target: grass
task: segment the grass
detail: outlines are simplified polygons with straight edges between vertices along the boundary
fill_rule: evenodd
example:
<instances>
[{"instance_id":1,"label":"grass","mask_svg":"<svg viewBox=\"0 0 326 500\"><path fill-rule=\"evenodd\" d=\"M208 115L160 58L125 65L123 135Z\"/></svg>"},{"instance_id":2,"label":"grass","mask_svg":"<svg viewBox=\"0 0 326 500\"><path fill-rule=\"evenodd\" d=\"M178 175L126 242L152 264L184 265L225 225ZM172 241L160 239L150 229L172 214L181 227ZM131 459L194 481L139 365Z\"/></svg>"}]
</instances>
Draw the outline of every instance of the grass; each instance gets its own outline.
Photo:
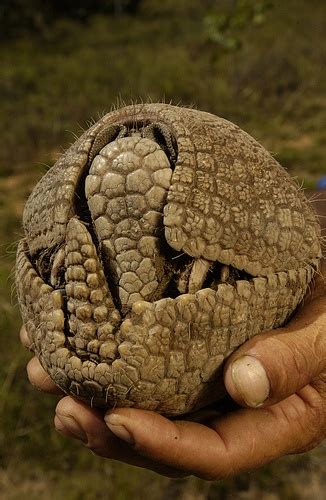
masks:
<instances>
[{"instance_id":1,"label":"grass","mask_svg":"<svg viewBox=\"0 0 326 500\"><path fill-rule=\"evenodd\" d=\"M170 0L162 6L155 2L145 2L140 16L131 18L93 17L86 26L66 21L58 22L44 37L26 37L4 43L0 51L2 63L0 89L3 100L0 110L0 127L3 146L1 150L1 175L7 175L14 171L23 171L34 163L52 164L60 147L66 147L89 119L109 110L119 95L122 100L139 99L162 100L192 104L236 122L282 158L283 148L287 160L291 152L294 156L286 166L301 177L316 176L316 170L323 167L319 162L325 155L325 83L323 29L326 11L322 2L315 1L313 10L301 0L297 2L274 2L274 7L268 12L266 22L260 26L250 26L241 33L242 49L228 53L208 41L203 20L207 9L198 1L190 8L184 1L177 5ZM295 156L302 137L311 139L310 153L299 157Z\"/></svg>"},{"instance_id":2,"label":"grass","mask_svg":"<svg viewBox=\"0 0 326 500\"><path fill-rule=\"evenodd\" d=\"M60 20L42 36L32 35L4 41L0 49L1 66L0 91L0 130L2 142L0 154L0 327L2 346L0 358L0 496L5 499L17 499L27 495L32 499L90 499L113 498L118 500L143 498L145 490L150 499L177 498L240 498L261 499L269 489L276 498L309 498L320 495L323 487L321 465L326 456L324 447L298 457L285 458L262 470L220 483L206 483L194 478L173 482L146 471L103 460L56 434L51 427L55 399L36 392L26 381L25 365L30 356L18 344L20 319L13 288L14 245L22 233L20 222L24 202L33 185L92 118L96 119L119 100L143 99L162 100L194 105L236 122L260 141L304 186L313 187L319 176L326 171L326 69L325 65L326 45L324 34L326 11L323 1L274 1L262 26L249 26L235 35L241 40L241 49L228 51L208 40L204 19L211 11L213 2L155 1L144 0L139 15L132 18L93 16L86 25Z\"/></svg>"}]
</instances>

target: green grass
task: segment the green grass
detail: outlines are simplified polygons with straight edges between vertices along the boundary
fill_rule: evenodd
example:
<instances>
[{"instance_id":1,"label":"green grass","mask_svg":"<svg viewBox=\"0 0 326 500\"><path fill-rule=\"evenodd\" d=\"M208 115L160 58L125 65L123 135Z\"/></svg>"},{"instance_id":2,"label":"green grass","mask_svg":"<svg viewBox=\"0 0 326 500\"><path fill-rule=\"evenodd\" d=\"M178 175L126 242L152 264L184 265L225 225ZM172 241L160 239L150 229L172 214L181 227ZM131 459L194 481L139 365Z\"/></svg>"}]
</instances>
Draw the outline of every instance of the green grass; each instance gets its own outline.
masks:
<instances>
[{"instance_id":1,"label":"green grass","mask_svg":"<svg viewBox=\"0 0 326 500\"><path fill-rule=\"evenodd\" d=\"M279 154L284 146L296 155L297 145L287 147L286 142L309 135L314 147L288 165L292 172L310 176L311 166L316 172L321 158L325 157L325 114L326 101L324 91L326 80L324 60L325 52L323 33L326 17L323 2L315 1L312 9L303 0L292 2L274 2L274 7L268 11L265 23L260 26L249 26L241 32L242 49L232 52L226 52L207 40L204 19L207 9L196 1L191 8L184 2L145 2L141 15L132 18L94 17L85 25L64 21L58 22L43 38L31 36L11 41L0 48L0 56L2 61L0 91L3 98L0 110L0 126L2 141L0 175L7 175L14 171L25 171L27 164L31 169L33 162L51 164L59 151L73 140L72 133L79 133L90 118L96 118L117 101L117 96L124 100L139 99L165 100L195 105L233 120L253 134L271 150Z\"/></svg>"},{"instance_id":2,"label":"green grass","mask_svg":"<svg viewBox=\"0 0 326 500\"><path fill-rule=\"evenodd\" d=\"M0 495L4 499L18 499L27 494L31 499L87 499L113 498L118 500L143 498L145 492L151 499L176 498L263 498L263 491L272 490L278 498L304 498L304 490L322 485L321 464L326 455L322 448L298 457L286 458L257 472L219 483L208 483L195 479L171 481L146 471L100 459L56 434L52 427L55 398L38 393L27 382L25 368L29 355L18 344L20 318L13 287L14 246L22 233L20 221L24 201L36 181L88 123L110 109L119 100L165 100L195 106L235 121L260 141L304 186L313 187L319 176L326 171L326 41L324 34L326 11L323 1L274 1L263 25L243 28L237 35L243 44L241 49L230 52L209 41L203 20L214 2L167 1L163 2L144 0L140 15L133 17L92 17L86 25L63 20L56 23L43 37L32 35L4 42L0 48L1 69L0 88L0 130L2 145L0 152L0 327L2 346L0 356Z\"/></svg>"}]
</instances>

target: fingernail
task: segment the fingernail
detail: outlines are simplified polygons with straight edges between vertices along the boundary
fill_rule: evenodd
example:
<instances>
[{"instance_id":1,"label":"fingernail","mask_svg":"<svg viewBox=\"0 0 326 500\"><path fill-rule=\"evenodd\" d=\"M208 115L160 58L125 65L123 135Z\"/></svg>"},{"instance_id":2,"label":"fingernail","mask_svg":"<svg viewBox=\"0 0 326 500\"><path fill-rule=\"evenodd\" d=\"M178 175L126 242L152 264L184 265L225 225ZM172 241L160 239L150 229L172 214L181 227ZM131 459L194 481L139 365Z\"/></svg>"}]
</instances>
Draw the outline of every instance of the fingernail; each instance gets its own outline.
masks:
<instances>
[{"instance_id":1,"label":"fingernail","mask_svg":"<svg viewBox=\"0 0 326 500\"><path fill-rule=\"evenodd\" d=\"M265 369L259 360L253 356L245 355L233 362L231 369L231 376L234 383L239 394L247 405L251 407L260 407L269 396L270 388L270 384Z\"/></svg>"},{"instance_id":2,"label":"fingernail","mask_svg":"<svg viewBox=\"0 0 326 500\"><path fill-rule=\"evenodd\" d=\"M105 421L108 427L112 433L121 439L129 444L134 444L135 442L131 434L126 427L130 422L129 418L115 413L110 413L105 416Z\"/></svg>"},{"instance_id":3,"label":"fingernail","mask_svg":"<svg viewBox=\"0 0 326 500\"><path fill-rule=\"evenodd\" d=\"M61 433L82 441L83 443L87 443L88 440L87 435L76 420L72 417L68 417L60 415L60 416L56 415L56 420L55 425L57 430Z\"/></svg>"}]
</instances>

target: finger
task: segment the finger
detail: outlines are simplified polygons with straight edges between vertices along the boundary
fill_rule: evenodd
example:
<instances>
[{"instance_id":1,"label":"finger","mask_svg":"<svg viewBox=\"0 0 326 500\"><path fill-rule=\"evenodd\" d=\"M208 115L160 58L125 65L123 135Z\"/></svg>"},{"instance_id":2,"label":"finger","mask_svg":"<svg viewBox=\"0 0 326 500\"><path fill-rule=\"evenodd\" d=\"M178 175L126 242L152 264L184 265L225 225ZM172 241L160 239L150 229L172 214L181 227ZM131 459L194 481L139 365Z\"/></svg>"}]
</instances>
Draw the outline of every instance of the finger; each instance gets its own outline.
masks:
<instances>
[{"instance_id":1,"label":"finger","mask_svg":"<svg viewBox=\"0 0 326 500\"><path fill-rule=\"evenodd\" d=\"M187 421L171 421L155 413L141 410L127 409L117 409L109 411L105 419L111 431L132 446L135 451L148 458L206 479L221 479L240 472L256 468L286 454L304 451L318 444L326 434L325 413L322 409L323 402L320 395L312 386L302 389L301 394L290 396L288 399L266 409L243 409L220 418L213 422L210 427Z\"/></svg>"},{"instance_id":2,"label":"finger","mask_svg":"<svg viewBox=\"0 0 326 500\"><path fill-rule=\"evenodd\" d=\"M40 390L47 393L52 394L63 394L59 387L54 384L50 377L45 371L36 357L33 357L27 365L27 370L28 378L32 385L33 385Z\"/></svg>"},{"instance_id":3,"label":"finger","mask_svg":"<svg viewBox=\"0 0 326 500\"><path fill-rule=\"evenodd\" d=\"M123 442L113 434L104 422L104 412L99 410L94 410L83 403L70 397L64 397L57 405L54 423L57 430L64 435L81 441L96 454L103 457L121 461L133 465L149 469L171 477L181 477L185 475L182 471L179 471L161 464L155 463L141 456L131 447L129 442L125 443Z\"/></svg>"},{"instance_id":4,"label":"finger","mask_svg":"<svg viewBox=\"0 0 326 500\"><path fill-rule=\"evenodd\" d=\"M20 338L21 342L25 348L31 350L32 343L29 337L26 329L24 325L21 327L20 334Z\"/></svg>"},{"instance_id":5,"label":"finger","mask_svg":"<svg viewBox=\"0 0 326 500\"><path fill-rule=\"evenodd\" d=\"M231 356L226 364L224 379L227 390L233 399L241 405L252 407L266 406L282 400L303 388L326 369L326 296L316 296L311 302L301 309L287 327L264 333L250 340L244 344Z\"/></svg>"}]
</instances>

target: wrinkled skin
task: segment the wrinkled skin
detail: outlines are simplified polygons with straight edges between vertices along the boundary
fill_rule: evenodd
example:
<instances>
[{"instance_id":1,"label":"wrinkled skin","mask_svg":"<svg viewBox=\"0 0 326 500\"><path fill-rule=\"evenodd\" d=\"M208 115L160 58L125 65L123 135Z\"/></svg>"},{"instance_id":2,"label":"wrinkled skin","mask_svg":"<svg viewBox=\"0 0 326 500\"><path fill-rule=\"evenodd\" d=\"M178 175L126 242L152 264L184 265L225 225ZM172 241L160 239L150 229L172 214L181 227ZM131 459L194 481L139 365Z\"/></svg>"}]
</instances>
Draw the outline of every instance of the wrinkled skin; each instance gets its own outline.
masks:
<instances>
[{"instance_id":1,"label":"wrinkled skin","mask_svg":"<svg viewBox=\"0 0 326 500\"><path fill-rule=\"evenodd\" d=\"M142 410L119 408L106 412L92 409L71 397L64 397L43 369L35 356L27 366L29 380L41 390L55 394L61 394L54 421L57 430L68 437L81 440L83 444L100 456L146 468L171 477L181 477L191 474L207 479L221 479L237 473L259 467L283 455L308 451L320 443L326 436L326 268L324 263L321 275L317 278L313 291L306 298L303 305L287 327L268 332L250 340L231 356L225 367L224 380L228 392L243 408L221 416L214 409L201 411L190 420L169 420L156 413ZM244 354L252 356L264 366L269 380L270 388L267 399L259 404L256 398L254 409L247 404L232 379L232 367ZM24 327L21 332L22 343L28 347L28 339ZM254 393L254 387L248 383L247 398Z\"/></svg>"}]
</instances>

